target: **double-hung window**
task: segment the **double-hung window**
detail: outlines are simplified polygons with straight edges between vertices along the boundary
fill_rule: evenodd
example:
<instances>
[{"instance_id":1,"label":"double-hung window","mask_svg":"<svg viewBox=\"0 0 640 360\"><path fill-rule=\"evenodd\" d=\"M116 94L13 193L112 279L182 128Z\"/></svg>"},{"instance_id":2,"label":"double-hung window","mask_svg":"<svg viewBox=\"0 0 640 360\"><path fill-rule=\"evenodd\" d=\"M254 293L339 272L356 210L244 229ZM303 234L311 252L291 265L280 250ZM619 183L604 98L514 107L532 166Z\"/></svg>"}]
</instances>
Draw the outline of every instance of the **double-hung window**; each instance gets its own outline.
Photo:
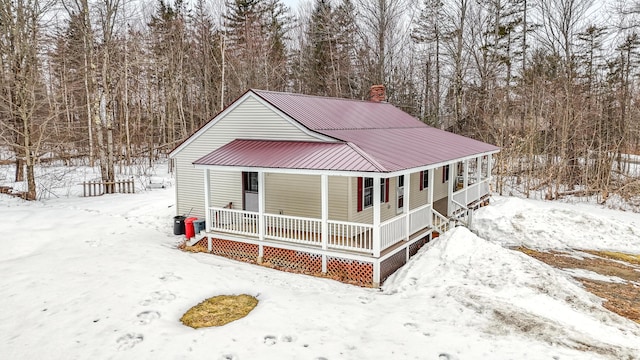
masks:
<instances>
[{"instance_id":1,"label":"double-hung window","mask_svg":"<svg viewBox=\"0 0 640 360\"><path fill-rule=\"evenodd\" d=\"M420 177L421 182L420 185L420 191L429 187L429 170L425 170L421 172Z\"/></svg>"},{"instance_id":2,"label":"double-hung window","mask_svg":"<svg viewBox=\"0 0 640 360\"><path fill-rule=\"evenodd\" d=\"M369 207L373 205L373 186L374 182L373 178L364 178L363 191L363 207L365 208Z\"/></svg>"}]
</instances>

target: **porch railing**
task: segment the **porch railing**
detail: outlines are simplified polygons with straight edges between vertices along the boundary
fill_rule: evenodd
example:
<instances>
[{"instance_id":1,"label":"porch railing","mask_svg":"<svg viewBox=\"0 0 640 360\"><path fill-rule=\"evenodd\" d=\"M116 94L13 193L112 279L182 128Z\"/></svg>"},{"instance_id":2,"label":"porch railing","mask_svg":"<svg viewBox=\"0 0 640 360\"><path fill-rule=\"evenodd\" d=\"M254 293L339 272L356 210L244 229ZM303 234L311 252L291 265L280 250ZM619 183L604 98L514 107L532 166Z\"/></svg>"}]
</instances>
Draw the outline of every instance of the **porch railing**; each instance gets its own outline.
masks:
<instances>
[{"instance_id":1,"label":"porch railing","mask_svg":"<svg viewBox=\"0 0 640 360\"><path fill-rule=\"evenodd\" d=\"M328 222L329 233L328 236L328 247L331 248L356 251L364 251L370 253L373 249L373 226L368 224L355 223L330 220Z\"/></svg>"},{"instance_id":2,"label":"porch railing","mask_svg":"<svg viewBox=\"0 0 640 360\"><path fill-rule=\"evenodd\" d=\"M451 223L450 219L449 219L434 209L432 209L432 224L434 228L439 233L441 234L447 231L451 228Z\"/></svg>"},{"instance_id":3,"label":"porch railing","mask_svg":"<svg viewBox=\"0 0 640 360\"><path fill-rule=\"evenodd\" d=\"M265 224L265 237L284 241L307 244L321 244L322 221L318 219L270 214L264 214Z\"/></svg>"},{"instance_id":4,"label":"porch railing","mask_svg":"<svg viewBox=\"0 0 640 360\"><path fill-rule=\"evenodd\" d=\"M424 205L424 206L414 209L409 212L410 222L409 228L410 234L412 234L423 229L428 226L430 226L432 222L431 215L431 205Z\"/></svg>"},{"instance_id":5,"label":"porch railing","mask_svg":"<svg viewBox=\"0 0 640 360\"><path fill-rule=\"evenodd\" d=\"M322 219L272 214L263 214L264 238L319 247L323 245L322 240ZM370 224L356 223L332 220L328 220L326 247L330 249L336 249L361 252L372 254L374 247L374 227ZM405 239L410 235L430 226L433 223L430 204L412 210L407 214L392 218L380 225L380 249L384 250ZM216 207L211 207L210 212L210 223L208 230L259 238L260 234L260 215L256 212ZM409 223L407 228L407 216Z\"/></svg>"},{"instance_id":6,"label":"porch railing","mask_svg":"<svg viewBox=\"0 0 640 360\"><path fill-rule=\"evenodd\" d=\"M452 200L460 204L466 205L474 202L480 199L485 195L489 193L489 184L488 179L485 179L480 182L470 185L466 187L453 193Z\"/></svg>"},{"instance_id":7,"label":"porch railing","mask_svg":"<svg viewBox=\"0 0 640 360\"><path fill-rule=\"evenodd\" d=\"M406 214L389 220L380 224L381 251L393 245L407 237Z\"/></svg>"},{"instance_id":8,"label":"porch railing","mask_svg":"<svg viewBox=\"0 0 640 360\"><path fill-rule=\"evenodd\" d=\"M210 228L213 230L248 236L258 236L259 231L258 220L259 216L258 213L239 210L219 208L210 208L211 214L211 224Z\"/></svg>"}]
</instances>

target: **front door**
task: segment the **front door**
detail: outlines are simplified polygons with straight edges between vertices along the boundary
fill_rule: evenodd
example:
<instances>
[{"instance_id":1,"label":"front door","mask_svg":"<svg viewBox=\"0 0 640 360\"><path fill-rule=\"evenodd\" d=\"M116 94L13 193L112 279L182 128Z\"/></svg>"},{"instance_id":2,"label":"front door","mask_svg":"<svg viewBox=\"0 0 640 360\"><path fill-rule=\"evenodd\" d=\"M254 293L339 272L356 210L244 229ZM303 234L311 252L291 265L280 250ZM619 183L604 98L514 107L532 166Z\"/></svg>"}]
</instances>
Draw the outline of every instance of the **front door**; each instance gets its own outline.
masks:
<instances>
[{"instance_id":1,"label":"front door","mask_svg":"<svg viewBox=\"0 0 640 360\"><path fill-rule=\"evenodd\" d=\"M258 172L242 172L243 179L243 210L249 211L258 212L259 208L258 177Z\"/></svg>"}]
</instances>

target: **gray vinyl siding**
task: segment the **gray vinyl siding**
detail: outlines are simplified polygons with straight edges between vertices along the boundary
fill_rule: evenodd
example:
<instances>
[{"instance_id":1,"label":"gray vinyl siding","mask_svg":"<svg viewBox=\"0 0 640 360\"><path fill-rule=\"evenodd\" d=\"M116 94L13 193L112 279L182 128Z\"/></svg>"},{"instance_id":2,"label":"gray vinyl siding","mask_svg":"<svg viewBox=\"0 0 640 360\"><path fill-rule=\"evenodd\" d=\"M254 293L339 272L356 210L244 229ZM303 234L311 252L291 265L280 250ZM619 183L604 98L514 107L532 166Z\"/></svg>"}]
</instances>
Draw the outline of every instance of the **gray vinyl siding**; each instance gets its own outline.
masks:
<instances>
[{"instance_id":1,"label":"gray vinyl siding","mask_svg":"<svg viewBox=\"0 0 640 360\"><path fill-rule=\"evenodd\" d=\"M204 217L204 179L203 170L196 170L191 163L199 158L237 138L250 139L295 140L317 141L317 139L307 134L276 113L265 106L254 98L248 97L202 134L193 140L175 155L176 189L177 214L186 214L192 209L191 214L200 217ZM230 201L234 202L234 208L241 208L241 178L239 174L234 172L212 173L211 186L213 205L218 206L224 205Z\"/></svg>"},{"instance_id":2,"label":"gray vinyl siding","mask_svg":"<svg viewBox=\"0 0 640 360\"><path fill-rule=\"evenodd\" d=\"M321 177L317 175L305 175L289 174L267 173L265 177L265 209L266 213L315 218L321 218ZM347 200L346 196L348 184L345 177L329 177L329 219L347 221Z\"/></svg>"},{"instance_id":3,"label":"gray vinyl siding","mask_svg":"<svg viewBox=\"0 0 640 360\"><path fill-rule=\"evenodd\" d=\"M442 183L443 176L443 167L440 167L435 170L434 177L434 202L443 198L446 198L448 194L447 186L449 181Z\"/></svg>"},{"instance_id":4,"label":"gray vinyl siding","mask_svg":"<svg viewBox=\"0 0 640 360\"><path fill-rule=\"evenodd\" d=\"M420 172L411 173L410 184L409 201L410 205L410 209L414 209L421 206L428 204L428 196L429 188L424 188L421 192L420 187ZM433 184L429 184L430 186Z\"/></svg>"},{"instance_id":5,"label":"gray vinyl siding","mask_svg":"<svg viewBox=\"0 0 640 360\"><path fill-rule=\"evenodd\" d=\"M357 208L358 195L357 188L357 177L350 178L350 191L349 196L350 200L349 209L349 221L363 223L367 223L371 224L373 220L373 207L368 207L358 213ZM410 209L414 209L428 203L428 187L421 191L419 187L420 174L418 172L410 174L409 188L409 199ZM389 201L381 204L380 208L381 216L381 223L397 216L397 177L391 177L389 180ZM444 195L446 197L446 186ZM405 180L405 186L408 184Z\"/></svg>"},{"instance_id":6,"label":"gray vinyl siding","mask_svg":"<svg viewBox=\"0 0 640 360\"><path fill-rule=\"evenodd\" d=\"M357 211L358 198L357 183L357 177L352 177L350 181L351 192L350 197L350 222L373 224L373 206L367 207L361 211ZM380 205L381 223L396 216L396 177L391 177L389 180L389 201ZM379 186L379 183L375 182L374 186ZM374 199L374 201L379 201L379 199Z\"/></svg>"}]
</instances>

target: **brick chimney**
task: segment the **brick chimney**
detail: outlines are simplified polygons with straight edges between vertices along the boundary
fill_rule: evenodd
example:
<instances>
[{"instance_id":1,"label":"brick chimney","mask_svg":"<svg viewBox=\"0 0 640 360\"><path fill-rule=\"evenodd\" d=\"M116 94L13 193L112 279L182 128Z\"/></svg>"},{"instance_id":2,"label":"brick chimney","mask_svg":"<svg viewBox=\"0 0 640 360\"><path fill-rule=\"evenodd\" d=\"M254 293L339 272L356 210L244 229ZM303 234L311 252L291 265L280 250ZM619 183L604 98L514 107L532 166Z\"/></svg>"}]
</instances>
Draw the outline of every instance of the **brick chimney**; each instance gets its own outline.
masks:
<instances>
[{"instance_id":1,"label":"brick chimney","mask_svg":"<svg viewBox=\"0 0 640 360\"><path fill-rule=\"evenodd\" d=\"M383 102L386 100L385 91L385 86L383 85L372 85L370 89L370 101L375 102Z\"/></svg>"}]
</instances>

